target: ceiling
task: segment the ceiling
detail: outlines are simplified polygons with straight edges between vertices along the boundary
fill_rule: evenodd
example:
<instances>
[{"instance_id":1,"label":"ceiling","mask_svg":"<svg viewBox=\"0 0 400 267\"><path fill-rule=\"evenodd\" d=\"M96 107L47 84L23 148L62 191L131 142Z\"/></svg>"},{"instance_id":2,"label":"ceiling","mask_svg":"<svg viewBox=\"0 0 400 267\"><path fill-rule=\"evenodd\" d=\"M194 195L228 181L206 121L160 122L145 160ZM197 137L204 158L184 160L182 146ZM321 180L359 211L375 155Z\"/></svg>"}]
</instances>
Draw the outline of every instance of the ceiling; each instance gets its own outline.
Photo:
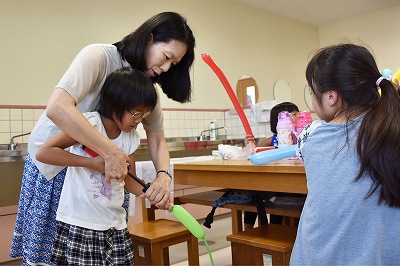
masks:
<instances>
[{"instance_id":1,"label":"ceiling","mask_svg":"<svg viewBox=\"0 0 400 267\"><path fill-rule=\"evenodd\" d=\"M400 5L400 0L233 0L235 1L268 11L280 15L308 23L314 25L319 26L359 15L373 11L397 5Z\"/></svg>"}]
</instances>

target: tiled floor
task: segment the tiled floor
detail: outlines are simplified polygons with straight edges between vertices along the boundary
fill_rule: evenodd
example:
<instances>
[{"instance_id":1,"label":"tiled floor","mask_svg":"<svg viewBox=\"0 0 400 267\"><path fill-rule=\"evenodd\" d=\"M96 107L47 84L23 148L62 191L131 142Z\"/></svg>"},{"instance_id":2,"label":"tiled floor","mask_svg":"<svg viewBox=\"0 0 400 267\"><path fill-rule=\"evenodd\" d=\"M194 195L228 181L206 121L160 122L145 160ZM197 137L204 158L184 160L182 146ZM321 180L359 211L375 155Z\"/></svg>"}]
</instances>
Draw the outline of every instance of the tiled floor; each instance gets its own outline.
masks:
<instances>
[{"instance_id":1,"label":"tiled floor","mask_svg":"<svg viewBox=\"0 0 400 267\"><path fill-rule=\"evenodd\" d=\"M232 266L231 252L231 248L230 246L225 248L212 252L213 261L216 266ZM211 266L212 264L210 258L207 254L200 256L200 266ZM173 266L188 266L188 260L174 264L171 265Z\"/></svg>"},{"instance_id":2,"label":"tiled floor","mask_svg":"<svg viewBox=\"0 0 400 267\"><path fill-rule=\"evenodd\" d=\"M231 230L231 219L230 215L221 215L214 217L214 221L211 225L211 230L203 226L203 228L205 231L205 238L210 248L210 250L215 266L232 266L231 253L230 242L226 240L226 236L232 233ZM177 266L188 266L187 257L187 248L186 243L182 243L170 247L170 264ZM204 244L200 239L199 242L200 266L210 266L212 265L210 257ZM199 222L202 224L202 221Z\"/></svg>"},{"instance_id":3,"label":"tiled floor","mask_svg":"<svg viewBox=\"0 0 400 267\"><path fill-rule=\"evenodd\" d=\"M205 238L209 246L214 263L217 266L232 266L230 242L225 239L227 235L231 234L231 219L230 215L220 215L214 217L214 221L210 230L209 228L203 227L205 231ZM186 242L170 247L170 264L176 266L188 266L187 257L187 251ZM203 241L199 240L200 266L212 266L211 260ZM21 265L21 260L17 260L1 264L0 262L0 266L4 265L8 266L15 265ZM202 221L200 221L201 225Z\"/></svg>"}]
</instances>

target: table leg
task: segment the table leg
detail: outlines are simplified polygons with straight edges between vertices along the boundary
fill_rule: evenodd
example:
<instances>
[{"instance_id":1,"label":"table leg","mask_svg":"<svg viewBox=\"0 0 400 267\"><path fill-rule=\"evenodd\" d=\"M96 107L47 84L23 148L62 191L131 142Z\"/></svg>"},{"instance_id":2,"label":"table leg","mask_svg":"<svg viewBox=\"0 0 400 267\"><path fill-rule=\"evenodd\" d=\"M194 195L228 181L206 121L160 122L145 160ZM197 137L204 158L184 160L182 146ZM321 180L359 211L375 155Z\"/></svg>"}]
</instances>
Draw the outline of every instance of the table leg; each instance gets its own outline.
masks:
<instances>
[{"instance_id":1,"label":"table leg","mask_svg":"<svg viewBox=\"0 0 400 267\"><path fill-rule=\"evenodd\" d=\"M231 210L232 228L232 234L234 234L243 231L242 218L242 212L241 210L237 210L233 209Z\"/></svg>"},{"instance_id":2,"label":"table leg","mask_svg":"<svg viewBox=\"0 0 400 267\"><path fill-rule=\"evenodd\" d=\"M187 241L188 251L188 264L191 266L199 266L199 255L198 240L193 234L190 239L190 240Z\"/></svg>"}]
</instances>

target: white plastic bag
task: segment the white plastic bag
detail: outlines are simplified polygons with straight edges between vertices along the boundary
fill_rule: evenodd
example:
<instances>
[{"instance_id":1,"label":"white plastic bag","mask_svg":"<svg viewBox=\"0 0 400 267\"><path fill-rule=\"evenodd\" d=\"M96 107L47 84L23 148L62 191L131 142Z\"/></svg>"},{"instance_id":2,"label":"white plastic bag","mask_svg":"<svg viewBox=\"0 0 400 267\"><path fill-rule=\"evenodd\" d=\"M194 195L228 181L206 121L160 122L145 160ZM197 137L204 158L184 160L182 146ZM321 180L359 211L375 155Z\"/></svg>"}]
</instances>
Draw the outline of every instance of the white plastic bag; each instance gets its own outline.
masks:
<instances>
[{"instance_id":1,"label":"white plastic bag","mask_svg":"<svg viewBox=\"0 0 400 267\"><path fill-rule=\"evenodd\" d=\"M255 147L253 143L250 143L245 147L244 148L236 146L219 144L218 147L218 151L222 159L228 159L226 160L233 159L244 160L248 159L251 155L255 153Z\"/></svg>"}]
</instances>

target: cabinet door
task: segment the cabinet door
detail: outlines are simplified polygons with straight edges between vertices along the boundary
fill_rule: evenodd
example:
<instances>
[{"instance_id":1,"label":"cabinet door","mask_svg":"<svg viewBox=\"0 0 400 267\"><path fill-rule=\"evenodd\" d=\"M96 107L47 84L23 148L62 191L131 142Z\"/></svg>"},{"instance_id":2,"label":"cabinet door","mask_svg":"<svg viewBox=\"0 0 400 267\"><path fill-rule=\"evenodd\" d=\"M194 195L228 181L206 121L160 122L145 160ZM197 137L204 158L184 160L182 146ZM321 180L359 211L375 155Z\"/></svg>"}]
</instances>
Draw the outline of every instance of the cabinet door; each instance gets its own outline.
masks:
<instances>
[{"instance_id":1,"label":"cabinet door","mask_svg":"<svg viewBox=\"0 0 400 267\"><path fill-rule=\"evenodd\" d=\"M10 250L12 238L14 230L15 222L16 218L16 214L11 214L9 215L0 215L0 234L1 238L0 247L0 263L12 260L15 260L9 257Z\"/></svg>"}]
</instances>

